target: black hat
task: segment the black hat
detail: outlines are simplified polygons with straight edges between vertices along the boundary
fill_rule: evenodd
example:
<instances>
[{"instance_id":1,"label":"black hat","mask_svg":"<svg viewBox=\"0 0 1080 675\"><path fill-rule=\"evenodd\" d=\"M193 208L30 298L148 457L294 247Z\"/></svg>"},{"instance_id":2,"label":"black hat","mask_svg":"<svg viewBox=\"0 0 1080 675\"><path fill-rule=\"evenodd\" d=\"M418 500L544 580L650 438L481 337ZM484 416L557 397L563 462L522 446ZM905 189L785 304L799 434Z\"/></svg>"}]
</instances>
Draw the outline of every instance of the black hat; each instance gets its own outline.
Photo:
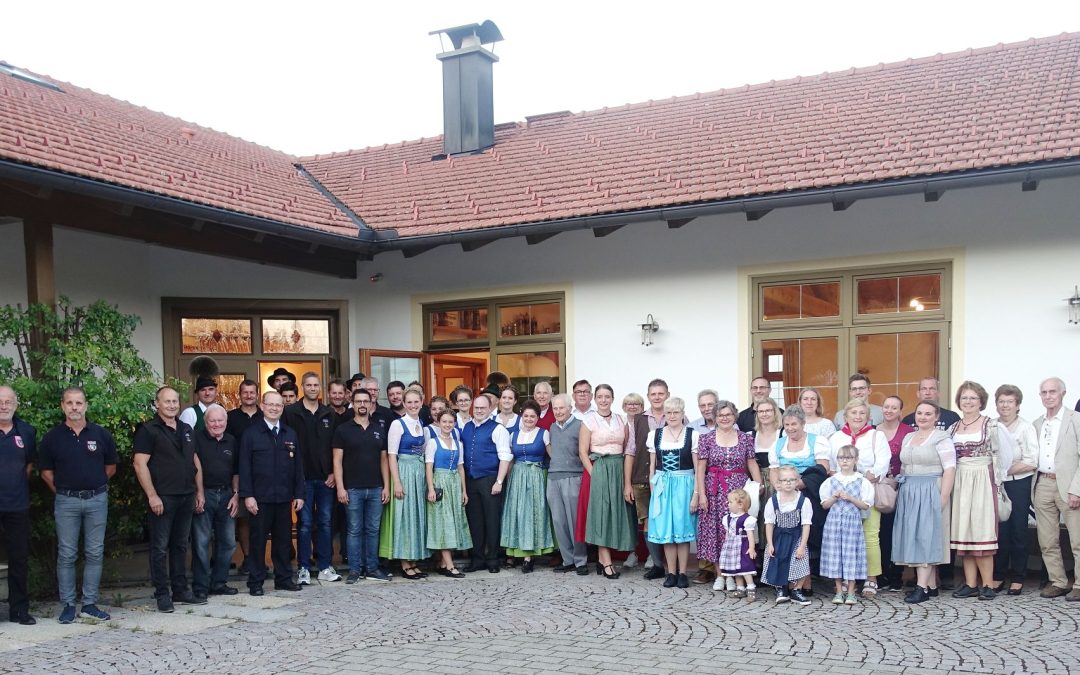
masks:
<instances>
[{"instance_id":1,"label":"black hat","mask_svg":"<svg viewBox=\"0 0 1080 675\"><path fill-rule=\"evenodd\" d=\"M346 389L351 390L354 383L365 378L365 374L359 372L352 375L346 383Z\"/></svg>"},{"instance_id":2,"label":"black hat","mask_svg":"<svg viewBox=\"0 0 1080 675\"><path fill-rule=\"evenodd\" d=\"M296 383L296 378L294 374L283 367L279 367L266 379L269 386L273 387L273 381L279 376L284 375L288 377L289 381Z\"/></svg>"},{"instance_id":3,"label":"black hat","mask_svg":"<svg viewBox=\"0 0 1080 675\"><path fill-rule=\"evenodd\" d=\"M216 381L212 377L204 376L199 376L196 381L195 388L196 391L199 391L207 387L216 387L217 385Z\"/></svg>"}]
</instances>

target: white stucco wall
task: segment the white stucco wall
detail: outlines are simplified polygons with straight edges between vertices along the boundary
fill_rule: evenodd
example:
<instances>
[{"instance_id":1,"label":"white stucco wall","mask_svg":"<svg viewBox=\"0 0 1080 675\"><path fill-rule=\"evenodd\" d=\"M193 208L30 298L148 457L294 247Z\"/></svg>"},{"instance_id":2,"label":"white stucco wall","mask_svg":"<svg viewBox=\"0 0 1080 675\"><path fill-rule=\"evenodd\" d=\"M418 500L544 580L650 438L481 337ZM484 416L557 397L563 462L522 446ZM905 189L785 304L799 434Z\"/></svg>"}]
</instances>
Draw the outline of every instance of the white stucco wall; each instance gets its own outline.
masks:
<instances>
[{"instance_id":1,"label":"white stucco wall","mask_svg":"<svg viewBox=\"0 0 1080 675\"><path fill-rule=\"evenodd\" d=\"M1017 185L948 192L935 204L913 196L858 202L842 213L825 206L776 210L755 223L737 215L701 218L675 231L660 223L630 225L602 239L587 232L564 233L531 247L522 238L496 242L468 254L450 245L407 260L395 251L359 266L360 279L349 281L171 250L59 228L55 234L58 290L80 303L103 297L144 319L136 338L141 351L157 368L162 368L161 296L183 296L347 299L350 303L349 373L357 369L357 347L419 349L422 343L417 312L420 301L557 288L567 291L567 374L571 381L580 377L612 383L617 394L643 389L650 377L665 376L675 393L690 399L706 385L744 403L749 372L747 294L738 281L750 271L788 267L815 268L948 258L954 260L952 382L975 378L991 389L1006 381L1020 385L1029 396L1024 414L1037 414L1037 384L1044 375L1058 373L1080 394L1080 368L1070 356L1080 336L1080 326L1067 326L1064 299L1080 281L1079 180L1044 181L1036 192L1022 193ZM26 302L20 226L0 226L6 246L0 247L0 303ZM662 327L652 348L641 347L639 325L651 311ZM375 271L384 274L379 284L367 281Z\"/></svg>"}]
</instances>

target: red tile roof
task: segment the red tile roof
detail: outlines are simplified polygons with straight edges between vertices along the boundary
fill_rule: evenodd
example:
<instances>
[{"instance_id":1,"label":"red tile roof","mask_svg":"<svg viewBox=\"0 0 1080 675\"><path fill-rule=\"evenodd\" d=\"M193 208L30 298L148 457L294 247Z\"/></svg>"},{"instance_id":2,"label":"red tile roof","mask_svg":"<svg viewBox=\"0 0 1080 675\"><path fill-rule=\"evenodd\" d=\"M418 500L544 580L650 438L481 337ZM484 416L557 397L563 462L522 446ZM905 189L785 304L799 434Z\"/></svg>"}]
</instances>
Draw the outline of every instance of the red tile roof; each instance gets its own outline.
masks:
<instances>
[{"instance_id":1,"label":"red tile roof","mask_svg":"<svg viewBox=\"0 0 1080 675\"><path fill-rule=\"evenodd\" d=\"M497 128L495 146L479 155L431 161L442 150L440 137L303 159L304 167L374 228L396 228L402 236L448 232L741 197L1066 158L1080 155L1080 33L689 96L574 114L552 114Z\"/></svg>"},{"instance_id":2,"label":"red tile roof","mask_svg":"<svg viewBox=\"0 0 1080 675\"><path fill-rule=\"evenodd\" d=\"M322 195L294 166L295 157L256 144L47 77L35 76L62 88L57 91L0 72L0 157L231 211L348 236L356 236L357 226Z\"/></svg>"},{"instance_id":3,"label":"red tile roof","mask_svg":"<svg viewBox=\"0 0 1080 675\"><path fill-rule=\"evenodd\" d=\"M1080 157L1080 33L914 60L575 114L555 113L496 127L496 146L480 154L432 161L443 150L440 137L301 159L61 82L62 94L12 77L0 77L0 157L269 219L354 236L357 227L293 167L298 162L373 229L395 229L403 236L453 232L694 203Z\"/></svg>"}]
</instances>

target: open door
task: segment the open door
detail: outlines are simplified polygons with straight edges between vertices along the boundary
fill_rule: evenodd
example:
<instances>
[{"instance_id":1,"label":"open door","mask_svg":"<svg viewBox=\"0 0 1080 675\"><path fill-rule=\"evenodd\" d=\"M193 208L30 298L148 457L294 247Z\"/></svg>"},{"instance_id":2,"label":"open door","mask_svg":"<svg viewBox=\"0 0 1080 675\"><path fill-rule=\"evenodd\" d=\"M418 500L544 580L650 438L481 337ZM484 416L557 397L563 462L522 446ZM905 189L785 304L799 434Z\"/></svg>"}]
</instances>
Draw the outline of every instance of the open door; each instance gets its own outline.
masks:
<instances>
[{"instance_id":1,"label":"open door","mask_svg":"<svg viewBox=\"0 0 1080 675\"><path fill-rule=\"evenodd\" d=\"M423 387L428 398L436 393L432 388L430 356L424 352L414 351L367 349L359 349L360 371L366 375L378 379L381 390L379 400L380 405L388 405L385 395L386 384L397 379L407 385L414 381L419 381Z\"/></svg>"}]
</instances>

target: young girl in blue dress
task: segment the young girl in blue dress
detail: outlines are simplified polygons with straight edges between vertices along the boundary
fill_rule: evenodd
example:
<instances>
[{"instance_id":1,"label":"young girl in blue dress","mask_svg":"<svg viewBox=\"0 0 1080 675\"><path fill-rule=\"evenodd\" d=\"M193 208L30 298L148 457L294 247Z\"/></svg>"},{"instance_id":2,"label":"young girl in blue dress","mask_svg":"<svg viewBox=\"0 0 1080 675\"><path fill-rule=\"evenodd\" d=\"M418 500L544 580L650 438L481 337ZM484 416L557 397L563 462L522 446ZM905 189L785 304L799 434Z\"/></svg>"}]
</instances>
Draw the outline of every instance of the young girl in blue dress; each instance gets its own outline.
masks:
<instances>
[{"instance_id":1,"label":"young girl in blue dress","mask_svg":"<svg viewBox=\"0 0 1080 675\"><path fill-rule=\"evenodd\" d=\"M855 584L857 580L865 580L867 576L867 553L863 525L863 521L874 502L874 487L864 476L856 471L859 451L854 445L847 444L838 449L836 459L840 470L823 483L819 493L822 507L828 511L822 538L820 569L821 576L834 579L835 589L833 604L856 604Z\"/></svg>"},{"instance_id":2,"label":"young girl in blue dress","mask_svg":"<svg viewBox=\"0 0 1080 675\"><path fill-rule=\"evenodd\" d=\"M813 514L810 502L796 487L800 473L792 466L782 466L778 471L778 491L766 503L764 514L767 547L762 576L763 582L776 588L776 605L792 601L800 605L809 605L810 601L799 588L801 580L810 574L809 558L807 548Z\"/></svg>"}]
</instances>

